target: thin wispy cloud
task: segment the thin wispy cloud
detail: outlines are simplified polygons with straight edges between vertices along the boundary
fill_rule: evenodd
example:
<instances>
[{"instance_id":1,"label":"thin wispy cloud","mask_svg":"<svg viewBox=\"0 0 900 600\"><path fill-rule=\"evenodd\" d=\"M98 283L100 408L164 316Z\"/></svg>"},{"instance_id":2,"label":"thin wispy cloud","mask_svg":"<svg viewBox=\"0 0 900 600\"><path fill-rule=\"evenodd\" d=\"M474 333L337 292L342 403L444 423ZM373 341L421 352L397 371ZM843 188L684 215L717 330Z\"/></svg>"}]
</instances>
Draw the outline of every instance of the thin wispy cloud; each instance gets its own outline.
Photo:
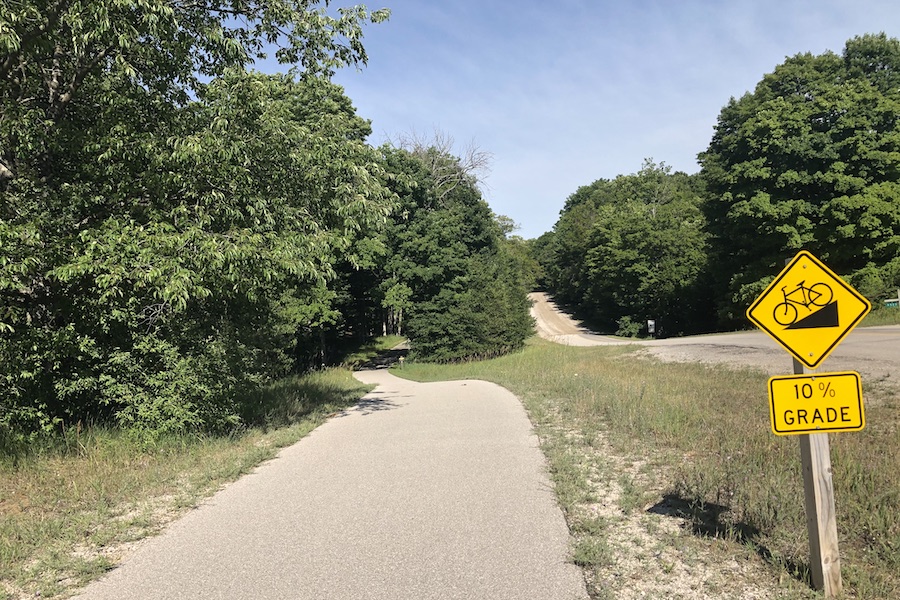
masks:
<instances>
[{"instance_id":1,"label":"thin wispy cloud","mask_svg":"<svg viewBox=\"0 0 900 600\"><path fill-rule=\"evenodd\" d=\"M696 155L707 147L719 112L729 99L747 92L787 57L804 52L841 52L846 41L856 35L882 32L900 38L900 6L892 0L719 2L695 0L671 1L506 0L478 1L385 0L393 15L387 23L367 27L365 42L371 61L361 73L348 69L335 76L363 117L372 120L374 145L408 132L428 133L438 128L464 145L472 140L495 157L485 196L495 212L520 222L523 237L535 237L551 229L568 194L597 179L636 172L647 157L687 172L697 172Z\"/></svg>"}]
</instances>

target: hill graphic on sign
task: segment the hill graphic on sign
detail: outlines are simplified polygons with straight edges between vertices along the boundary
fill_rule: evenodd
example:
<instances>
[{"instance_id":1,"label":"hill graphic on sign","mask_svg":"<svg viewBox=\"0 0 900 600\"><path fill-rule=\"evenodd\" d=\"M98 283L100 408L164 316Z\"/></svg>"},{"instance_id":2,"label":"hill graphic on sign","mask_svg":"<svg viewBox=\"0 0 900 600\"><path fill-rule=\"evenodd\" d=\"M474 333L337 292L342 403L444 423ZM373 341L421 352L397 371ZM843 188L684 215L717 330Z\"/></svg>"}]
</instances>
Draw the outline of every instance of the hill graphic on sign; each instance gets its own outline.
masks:
<instances>
[{"instance_id":1,"label":"hill graphic on sign","mask_svg":"<svg viewBox=\"0 0 900 600\"><path fill-rule=\"evenodd\" d=\"M839 314L837 301L833 301L821 309L794 323L786 327L786 329L804 329L834 327L839 327Z\"/></svg>"}]
</instances>

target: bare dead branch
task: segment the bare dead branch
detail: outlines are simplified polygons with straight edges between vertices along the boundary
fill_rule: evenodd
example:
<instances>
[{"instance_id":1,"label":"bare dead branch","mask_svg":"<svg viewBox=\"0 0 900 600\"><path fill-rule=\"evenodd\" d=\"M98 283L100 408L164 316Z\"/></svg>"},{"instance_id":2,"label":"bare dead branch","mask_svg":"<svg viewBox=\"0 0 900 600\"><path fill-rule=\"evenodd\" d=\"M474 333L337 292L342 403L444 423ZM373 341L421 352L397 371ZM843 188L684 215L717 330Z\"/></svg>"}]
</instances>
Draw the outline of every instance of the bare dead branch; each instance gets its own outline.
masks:
<instances>
[{"instance_id":1,"label":"bare dead branch","mask_svg":"<svg viewBox=\"0 0 900 600\"><path fill-rule=\"evenodd\" d=\"M415 132L400 135L396 140L389 140L390 144L406 151L420 159L426 166L431 174L438 199L442 200L457 187L464 182L468 182L477 187L490 171L490 166L493 157L491 153L481 150L473 140L466 145L458 157L455 152L455 143L453 137L435 128L432 137L428 138Z\"/></svg>"}]
</instances>

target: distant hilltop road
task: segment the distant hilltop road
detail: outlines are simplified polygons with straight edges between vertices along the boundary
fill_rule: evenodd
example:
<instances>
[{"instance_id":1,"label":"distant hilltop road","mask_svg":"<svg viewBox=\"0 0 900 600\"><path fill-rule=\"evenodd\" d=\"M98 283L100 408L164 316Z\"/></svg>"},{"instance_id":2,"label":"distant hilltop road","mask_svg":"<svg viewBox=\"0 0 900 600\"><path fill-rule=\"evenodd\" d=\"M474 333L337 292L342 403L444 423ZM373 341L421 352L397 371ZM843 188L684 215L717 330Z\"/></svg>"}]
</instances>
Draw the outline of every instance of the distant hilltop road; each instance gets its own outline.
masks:
<instances>
[{"instance_id":1,"label":"distant hilltop road","mask_svg":"<svg viewBox=\"0 0 900 600\"><path fill-rule=\"evenodd\" d=\"M589 346L623 344L631 343L614 338L595 334L562 310L555 304L548 294L541 292L533 292L529 296L533 303L531 314L535 318L537 334L543 338L561 344L575 346Z\"/></svg>"},{"instance_id":2,"label":"distant hilltop road","mask_svg":"<svg viewBox=\"0 0 900 600\"><path fill-rule=\"evenodd\" d=\"M757 330L654 340L625 340L594 333L560 309L545 292L534 292L529 296L533 303L531 313L536 322L536 331L539 336L550 341L571 346L636 345L642 351L666 361L696 362L758 368L772 375L792 373L792 360L790 355L765 333ZM863 385L868 382L900 380L900 325L895 326L858 327L849 334L816 371L858 371L864 376Z\"/></svg>"}]
</instances>

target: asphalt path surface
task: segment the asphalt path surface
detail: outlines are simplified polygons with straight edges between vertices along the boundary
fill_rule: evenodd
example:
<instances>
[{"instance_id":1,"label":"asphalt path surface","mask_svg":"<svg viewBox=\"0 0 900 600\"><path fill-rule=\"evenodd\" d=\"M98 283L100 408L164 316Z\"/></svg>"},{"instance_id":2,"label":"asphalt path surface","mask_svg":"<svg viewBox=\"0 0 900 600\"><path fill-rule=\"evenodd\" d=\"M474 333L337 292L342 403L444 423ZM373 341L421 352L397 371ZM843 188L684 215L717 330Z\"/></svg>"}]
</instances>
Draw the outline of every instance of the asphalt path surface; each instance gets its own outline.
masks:
<instances>
[{"instance_id":1,"label":"asphalt path surface","mask_svg":"<svg viewBox=\"0 0 900 600\"><path fill-rule=\"evenodd\" d=\"M392 599L587 600L581 571L567 561L569 536L564 519L555 499L537 439L519 399L500 386L478 381L420 384L396 378L382 369L357 373L359 380L379 386L356 406L335 417L261 467L227 487L156 537L143 541L130 559L78 595L82 600L267 599L363 600Z\"/></svg>"},{"instance_id":2,"label":"asphalt path surface","mask_svg":"<svg viewBox=\"0 0 900 600\"><path fill-rule=\"evenodd\" d=\"M791 355L761 330L654 340L632 341L594 334L555 305L550 297L542 293L534 293L530 295L534 303L532 310L539 336L558 343L577 346L618 345L637 344L646 352L663 360L689 362L700 362L761 369L771 375L793 373L793 365ZM869 382L882 380L895 381L900 377L900 326L856 327L818 367L817 372L858 371Z\"/></svg>"}]
</instances>

